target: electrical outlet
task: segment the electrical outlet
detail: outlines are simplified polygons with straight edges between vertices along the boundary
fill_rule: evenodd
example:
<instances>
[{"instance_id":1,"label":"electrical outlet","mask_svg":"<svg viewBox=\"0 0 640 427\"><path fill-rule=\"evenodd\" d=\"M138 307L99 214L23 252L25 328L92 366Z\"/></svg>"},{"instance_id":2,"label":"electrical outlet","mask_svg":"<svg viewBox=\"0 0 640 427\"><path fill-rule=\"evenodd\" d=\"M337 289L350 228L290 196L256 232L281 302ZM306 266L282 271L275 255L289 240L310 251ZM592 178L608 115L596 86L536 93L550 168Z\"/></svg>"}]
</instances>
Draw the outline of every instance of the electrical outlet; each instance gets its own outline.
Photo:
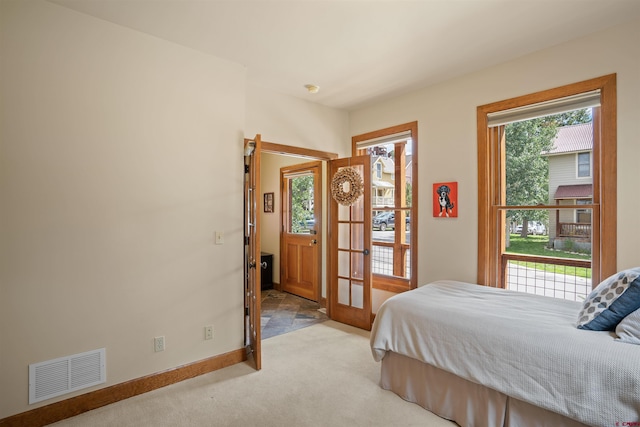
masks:
<instances>
[{"instance_id":1,"label":"electrical outlet","mask_svg":"<svg viewBox=\"0 0 640 427\"><path fill-rule=\"evenodd\" d=\"M160 352L165 350L165 338L164 336L154 337L154 351L156 352Z\"/></svg>"},{"instance_id":2,"label":"electrical outlet","mask_svg":"<svg viewBox=\"0 0 640 427\"><path fill-rule=\"evenodd\" d=\"M209 325L204 327L205 335L205 340L212 340L213 338L213 326Z\"/></svg>"}]
</instances>

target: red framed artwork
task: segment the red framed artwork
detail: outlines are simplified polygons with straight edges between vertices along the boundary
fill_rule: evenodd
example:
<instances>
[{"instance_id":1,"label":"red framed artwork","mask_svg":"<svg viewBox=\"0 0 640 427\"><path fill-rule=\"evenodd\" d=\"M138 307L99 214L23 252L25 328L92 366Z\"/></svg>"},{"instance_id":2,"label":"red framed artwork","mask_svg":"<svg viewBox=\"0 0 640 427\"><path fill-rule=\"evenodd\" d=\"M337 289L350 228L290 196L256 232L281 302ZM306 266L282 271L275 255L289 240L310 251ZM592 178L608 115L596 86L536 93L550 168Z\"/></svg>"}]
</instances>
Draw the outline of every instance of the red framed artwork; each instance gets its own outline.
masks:
<instances>
[{"instance_id":1,"label":"red framed artwork","mask_svg":"<svg viewBox=\"0 0 640 427\"><path fill-rule=\"evenodd\" d=\"M454 218L458 216L458 189L457 182L442 182L442 183L433 183L433 217Z\"/></svg>"}]
</instances>

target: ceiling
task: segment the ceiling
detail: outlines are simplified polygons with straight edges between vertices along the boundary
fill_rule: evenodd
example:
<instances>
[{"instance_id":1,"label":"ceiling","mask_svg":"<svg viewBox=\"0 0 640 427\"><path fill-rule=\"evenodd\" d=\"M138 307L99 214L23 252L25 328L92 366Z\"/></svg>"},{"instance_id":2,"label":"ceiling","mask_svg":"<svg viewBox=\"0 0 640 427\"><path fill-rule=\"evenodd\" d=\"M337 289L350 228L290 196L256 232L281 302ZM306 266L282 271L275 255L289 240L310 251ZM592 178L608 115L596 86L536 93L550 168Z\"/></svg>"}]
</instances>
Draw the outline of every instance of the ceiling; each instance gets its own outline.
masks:
<instances>
[{"instance_id":1,"label":"ceiling","mask_svg":"<svg viewBox=\"0 0 640 427\"><path fill-rule=\"evenodd\" d=\"M241 64L247 67L248 83L331 107L349 110L478 70L630 20L640 16L640 0L424 0L420 1L262 0L48 0L63 6ZM310 95L304 87L307 83L321 86L318 93Z\"/></svg>"}]
</instances>

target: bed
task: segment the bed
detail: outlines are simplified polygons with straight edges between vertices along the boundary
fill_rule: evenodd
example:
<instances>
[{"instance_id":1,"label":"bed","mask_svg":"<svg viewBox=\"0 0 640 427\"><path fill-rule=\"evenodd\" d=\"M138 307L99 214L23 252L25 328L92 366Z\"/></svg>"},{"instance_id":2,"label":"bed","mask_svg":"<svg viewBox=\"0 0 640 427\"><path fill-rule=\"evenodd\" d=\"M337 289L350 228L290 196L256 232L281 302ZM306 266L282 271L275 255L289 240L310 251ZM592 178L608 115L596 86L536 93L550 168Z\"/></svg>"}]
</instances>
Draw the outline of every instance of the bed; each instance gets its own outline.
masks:
<instances>
[{"instance_id":1,"label":"bed","mask_svg":"<svg viewBox=\"0 0 640 427\"><path fill-rule=\"evenodd\" d=\"M377 313L372 329L370 344L374 359L381 362L381 386L396 394L464 427L529 426L640 426L640 346L622 342L614 332L576 329L576 319L584 303L557 299L453 281L438 281L392 297L383 303Z\"/></svg>"}]
</instances>

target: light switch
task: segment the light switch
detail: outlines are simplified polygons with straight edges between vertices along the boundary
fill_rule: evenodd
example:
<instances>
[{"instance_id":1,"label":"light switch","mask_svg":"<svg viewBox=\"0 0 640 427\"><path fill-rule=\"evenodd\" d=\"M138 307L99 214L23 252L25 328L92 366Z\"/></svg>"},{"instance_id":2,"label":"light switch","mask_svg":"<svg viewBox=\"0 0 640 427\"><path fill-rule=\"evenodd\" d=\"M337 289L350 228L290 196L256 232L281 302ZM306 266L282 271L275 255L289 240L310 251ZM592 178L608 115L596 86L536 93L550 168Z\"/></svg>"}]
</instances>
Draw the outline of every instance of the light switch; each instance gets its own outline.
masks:
<instances>
[{"instance_id":1,"label":"light switch","mask_svg":"<svg viewBox=\"0 0 640 427\"><path fill-rule=\"evenodd\" d=\"M224 233L219 231L216 231L215 234L215 244L220 245L224 243Z\"/></svg>"}]
</instances>

